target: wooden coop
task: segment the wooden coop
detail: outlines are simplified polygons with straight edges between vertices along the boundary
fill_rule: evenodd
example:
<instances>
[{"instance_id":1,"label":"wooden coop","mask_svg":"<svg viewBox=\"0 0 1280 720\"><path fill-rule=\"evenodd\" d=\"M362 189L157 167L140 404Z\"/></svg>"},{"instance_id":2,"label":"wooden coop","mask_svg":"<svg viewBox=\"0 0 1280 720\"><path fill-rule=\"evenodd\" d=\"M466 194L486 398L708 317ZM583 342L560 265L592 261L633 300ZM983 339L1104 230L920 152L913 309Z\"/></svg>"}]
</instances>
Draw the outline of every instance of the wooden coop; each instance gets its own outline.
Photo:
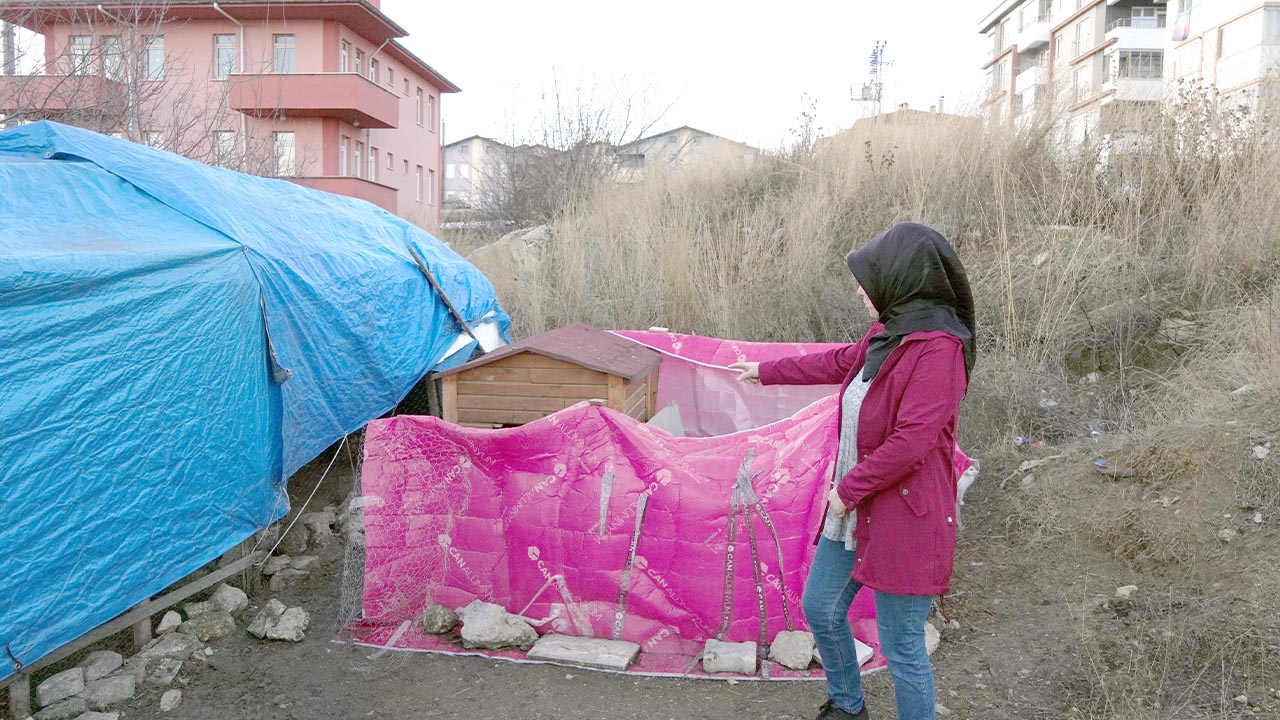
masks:
<instances>
[{"instance_id":1,"label":"wooden coop","mask_svg":"<svg viewBox=\"0 0 1280 720\"><path fill-rule=\"evenodd\" d=\"M451 423L477 427L496 427L520 425L551 414L582 401L599 401L611 408L645 422L654 414L660 352L584 323L577 323L501 347L468 363L439 374L441 382L441 417Z\"/></svg>"}]
</instances>

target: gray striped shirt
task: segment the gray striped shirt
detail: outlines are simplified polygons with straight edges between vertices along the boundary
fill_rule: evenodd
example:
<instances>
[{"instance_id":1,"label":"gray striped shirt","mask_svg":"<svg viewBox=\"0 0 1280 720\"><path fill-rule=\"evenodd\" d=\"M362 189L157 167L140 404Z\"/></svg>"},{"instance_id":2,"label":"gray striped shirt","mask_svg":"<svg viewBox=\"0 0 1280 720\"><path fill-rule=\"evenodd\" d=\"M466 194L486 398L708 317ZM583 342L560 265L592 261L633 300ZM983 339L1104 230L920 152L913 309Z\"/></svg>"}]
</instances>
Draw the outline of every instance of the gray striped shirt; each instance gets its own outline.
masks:
<instances>
[{"instance_id":1,"label":"gray striped shirt","mask_svg":"<svg viewBox=\"0 0 1280 720\"><path fill-rule=\"evenodd\" d=\"M869 383L862 379L859 372L846 388L840 403L841 418L839 442L832 487L856 465L858 460L856 442L860 407L865 397ZM842 542L847 550L852 551L856 548L853 534L856 523L856 511L851 509L842 517L837 517L829 506L821 535L835 542Z\"/></svg>"}]
</instances>

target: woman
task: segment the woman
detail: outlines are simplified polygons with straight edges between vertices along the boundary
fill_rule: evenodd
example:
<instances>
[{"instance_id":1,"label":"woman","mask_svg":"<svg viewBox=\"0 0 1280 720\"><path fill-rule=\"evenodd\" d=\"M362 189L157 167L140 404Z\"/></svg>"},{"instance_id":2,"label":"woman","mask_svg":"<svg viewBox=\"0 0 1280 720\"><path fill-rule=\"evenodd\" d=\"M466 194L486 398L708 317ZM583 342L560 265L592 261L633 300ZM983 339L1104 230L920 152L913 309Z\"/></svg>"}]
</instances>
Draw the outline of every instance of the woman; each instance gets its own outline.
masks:
<instances>
[{"instance_id":1,"label":"woman","mask_svg":"<svg viewBox=\"0 0 1280 720\"><path fill-rule=\"evenodd\" d=\"M860 342L818 354L759 363L736 363L740 380L774 384L841 384L839 443L833 487L827 497L828 510L802 598L805 614L821 654L828 681L828 696L818 720L869 717L864 703L856 654L847 616L853 597L864 584L874 590L881 648L894 681L899 720L934 719L934 680L925 646L924 626L934 597L949 590L955 543L957 413L974 363L974 306L965 271L953 248L940 233L919 223L899 223L845 258L859 285L858 293L874 323Z\"/></svg>"}]
</instances>

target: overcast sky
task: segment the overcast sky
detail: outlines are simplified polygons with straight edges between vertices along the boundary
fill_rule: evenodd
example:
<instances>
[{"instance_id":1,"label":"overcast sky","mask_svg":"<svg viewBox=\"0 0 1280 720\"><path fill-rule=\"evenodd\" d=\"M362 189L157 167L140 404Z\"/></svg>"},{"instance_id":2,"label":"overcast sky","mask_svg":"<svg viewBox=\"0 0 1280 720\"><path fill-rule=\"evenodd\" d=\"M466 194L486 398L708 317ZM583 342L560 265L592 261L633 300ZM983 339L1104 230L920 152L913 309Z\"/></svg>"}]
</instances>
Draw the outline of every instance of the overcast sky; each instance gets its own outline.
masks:
<instances>
[{"instance_id":1,"label":"overcast sky","mask_svg":"<svg viewBox=\"0 0 1280 720\"><path fill-rule=\"evenodd\" d=\"M996 0L931 0L927 2L869 2L858 0L793 0L781 3L752 0L649 0L641 4L607 0L477 0L427 3L420 0L382 0L381 9L410 32L407 47L463 90L445 97L441 106L447 142L478 134L500 139L539 140L535 126L544 104L538 99L557 81L563 89L586 88L583 104L594 106L619 98L636 98L650 117L662 113L652 132L686 125L768 149L788 142L809 97L816 101L817 123L826 133L847 127L870 108L849 98L868 78L868 59L876 40L887 41L883 107L891 109L903 101L925 111L945 94L947 111L974 113L987 44L977 32L979 21L997 5Z\"/></svg>"}]
</instances>

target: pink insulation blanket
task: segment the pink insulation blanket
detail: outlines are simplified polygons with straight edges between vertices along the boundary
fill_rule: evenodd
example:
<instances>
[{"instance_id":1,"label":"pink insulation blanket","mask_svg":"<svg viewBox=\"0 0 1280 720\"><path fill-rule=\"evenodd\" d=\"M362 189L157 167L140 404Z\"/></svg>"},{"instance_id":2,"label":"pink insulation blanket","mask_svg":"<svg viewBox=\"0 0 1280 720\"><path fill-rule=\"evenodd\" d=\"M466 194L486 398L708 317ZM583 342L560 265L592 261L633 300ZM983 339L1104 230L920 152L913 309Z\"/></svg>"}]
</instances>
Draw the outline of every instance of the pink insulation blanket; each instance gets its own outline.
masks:
<instances>
[{"instance_id":1,"label":"pink insulation blanket","mask_svg":"<svg viewBox=\"0 0 1280 720\"><path fill-rule=\"evenodd\" d=\"M420 632L416 618L428 603L460 608L479 598L540 622L538 631L630 640L643 650L633 672L649 674L698 674L697 656L708 638L767 644L780 630L806 629L800 598L824 509L822 502L837 449L835 388L765 388L737 383L723 365L738 359L760 360L830 347L815 345L737 343L691 336L629 332L624 335L663 351L657 406L676 401L691 437L677 437L603 407L582 403L516 429L468 430L431 417L403 416L371 421L365 435L362 483L367 554L362 619L350 626L358 642L409 650L464 652L458 644ZM856 637L878 649L872 597L864 591L851 612ZM762 676L778 678L821 677L821 669L796 672L765 662ZM878 652L863 671L884 665ZM486 654L523 659L523 652Z\"/></svg>"}]
</instances>

